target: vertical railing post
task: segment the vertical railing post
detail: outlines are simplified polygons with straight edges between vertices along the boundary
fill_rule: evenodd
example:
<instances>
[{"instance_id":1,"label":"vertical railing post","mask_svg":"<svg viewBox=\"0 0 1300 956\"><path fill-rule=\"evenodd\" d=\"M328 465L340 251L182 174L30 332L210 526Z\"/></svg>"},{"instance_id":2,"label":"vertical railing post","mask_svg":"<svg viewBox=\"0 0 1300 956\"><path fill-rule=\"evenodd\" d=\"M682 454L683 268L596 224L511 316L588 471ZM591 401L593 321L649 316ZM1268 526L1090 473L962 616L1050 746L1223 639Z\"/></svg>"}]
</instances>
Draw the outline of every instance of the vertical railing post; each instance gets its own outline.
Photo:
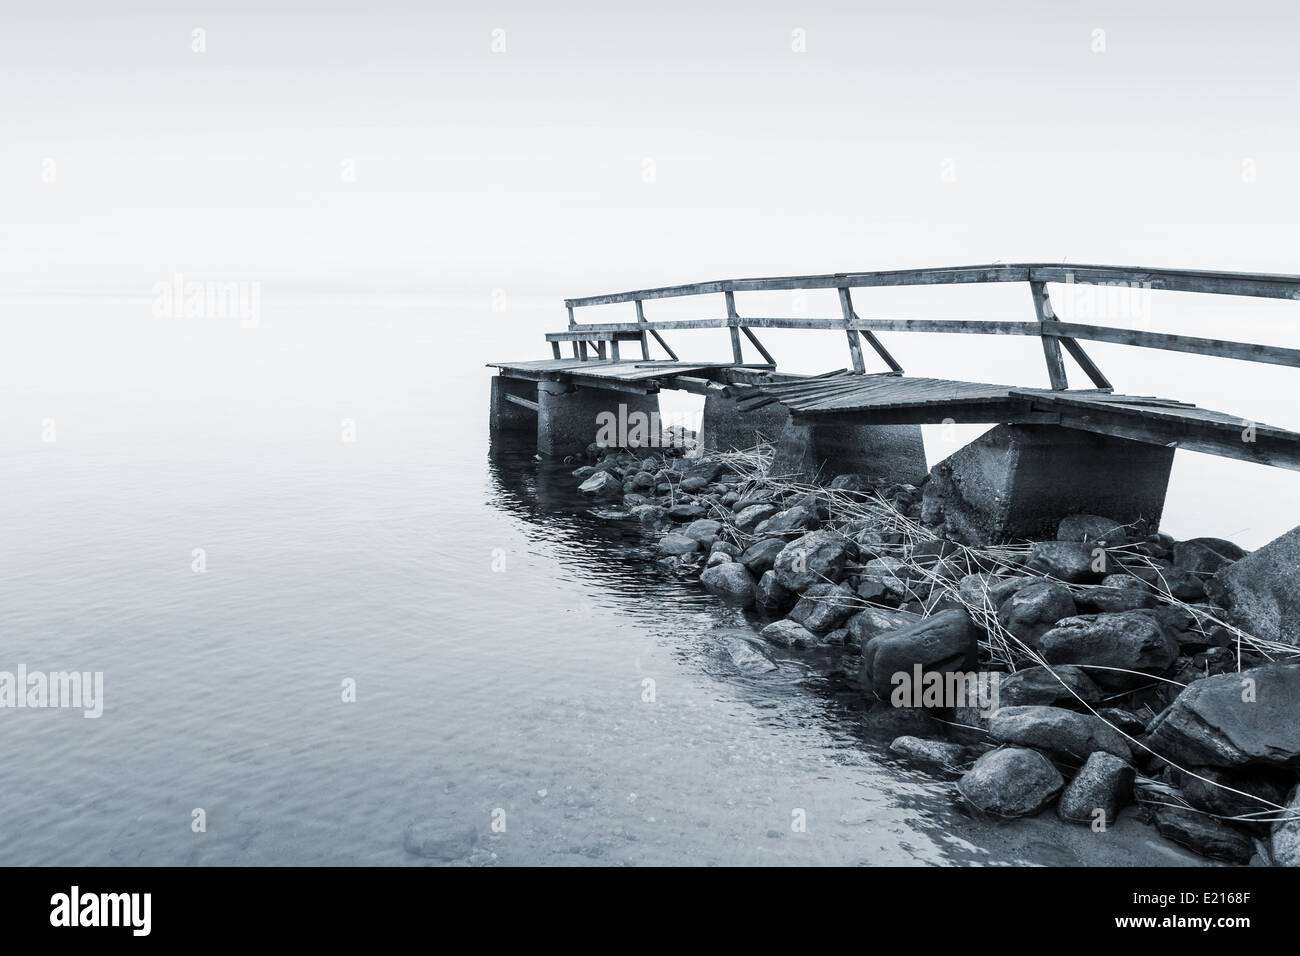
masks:
<instances>
[{"instance_id":1,"label":"vertical railing post","mask_svg":"<svg viewBox=\"0 0 1300 956\"><path fill-rule=\"evenodd\" d=\"M1068 381L1059 342L1054 336L1040 335L1045 357L1052 390L1068 390ZM1045 283L1041 281L1031 280L1030 285L1037 317L1040 324L1054 320L1054 315Z\"/></svg>"},{"instance_id":2,"label":"vertical railing post","mask_svg":"<svg viewBox=\"0 0 1300 956\"><path fill-rule=\"evenodd\" d=\"M649 361L650 357L648 345L648 336L645 328L647 323L644 314L642 301L638 299L635 303L637 323L640 328L640 339L643 361Z\"/></svg>"},{"instance_id":3,"label":"vertical railing post","mask_svg":"<svg viewBox=\"0 0 1300 956\"><path fill-rule=\"evenodd\" d=\"M728 316L728 324L733 352L734 364L743 365L744 361L739 328L739 317L735 307L733 291L728 290L724 292Z\"/></svg>"},{"instance_id":4,"label":"vertical railing post","mask_svg":"<svg viewBox=\"0 0 1300 956\"><path fill-rule=\"evenodd\" d=\"M854 373L860 375L865 373L865 368L858 331L850 326L855 316L852 305L849 288L839 288L838 290L842 311L846 326L846 333L850 350Z\"/></svg>"}]
</instances>

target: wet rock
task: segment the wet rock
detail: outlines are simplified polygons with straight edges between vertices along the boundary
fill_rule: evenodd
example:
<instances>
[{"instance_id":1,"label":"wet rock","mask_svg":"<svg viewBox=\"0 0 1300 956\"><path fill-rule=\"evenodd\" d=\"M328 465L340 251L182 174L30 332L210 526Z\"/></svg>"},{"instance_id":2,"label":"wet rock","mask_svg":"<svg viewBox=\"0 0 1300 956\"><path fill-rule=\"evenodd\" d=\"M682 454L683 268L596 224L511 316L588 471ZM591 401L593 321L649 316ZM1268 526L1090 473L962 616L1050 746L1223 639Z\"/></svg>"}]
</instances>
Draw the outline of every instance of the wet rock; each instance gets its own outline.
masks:
<instances>
[{"instance_id":1,"label":"wet rock","mask_svg":"<svg viewBox=\"0 0 1300 956\"><path fill-rule=\"evenodd\" d=\"M1062 790L1065 780L1048 759L1036 750L1016 747L1004 747L982 755L958 783L958 789L964 799L977 810L1003 817L1022 817L1035 815L1047 806Z\"/></svg>"},{"instance_id":2,"label":"wet rock","mask_svg":"<svg viewBox=\"0 0 1300 956\"><path fill-rule=\"evenodd\" d=\"M1125 611L1158 607L1160 602L1156 595L1146 590L1138 579L1125 575L1126 580L1134 582L1134 586L1115 587L1111 586L1102 586L1082 588L1074 593L1074 602L1080 614L1117 613Z\"/></svg>"},{"instance_id":3,"label":"wet rock","mask_svg":"<svg viewBox=\"0 0 1300 956\"><path fill-rule=\"evenodd\" d=\"M1245 557L1247 553L1233 542L1211 537L1203 537L1175 543L1172 550L1174 567L1196 574L1206 576L1214 574L1222 568Z\"/></svg>"},{"instance_id":4,"label":"wet rock","mask_svg":"<svg viewBox=\"0 0 1300 956\"><path fill-rule=\"evenodd\" d=\"M1131 711L1117 707L1103 707L1095 709L1098 715L1124 733L1135 739L1139 738L1145 733L1147 722Z\"/></svg>"},{"instance_id":5,"label":"wet rock","mask_svg":"<svg viewBox=\"0 0 1300 956\"><path fill-rule=\"evenodd\" d=\"M706 568L710 568L725 564L734 562L734 558L730 555L724 552L710 552L705 564Z\"/></svg>"},{"instance_id":6,"label":"wet rock","mask_svg":"<svg viewBox=\"0 0 1300 956\"><path fill-rule=\"evenodd\" d=\"M1032 647L1036 645L1037 639L1057 623L1076 614L1075 602L1069 590L1062 584L1051 581L1039 581L1019 588L1000 606L997 619L1010 633Z\"/></svg>"},{"instance_id":7,"label":"wet rock","mask_svg":"<svg viewBox=\"0 0 1300 956\"><path fill-rule=\"evenodd\" d=\"M694 539L682 534L671 533L660 539L658 543L659 550L666 554L679 556L694 553L700 550L700 543Z\"/></svg>"},{"instance_id":8,"label":"wet rock","mask_svg":"<svg viewBox=\"0 0 1300 956\"><path fill-rule=\"evenodd\" d=\"M652 528L667 525L666 509L655 505L647 504L631 508L631 515L637 519L643 527Z\"/></svg>"},{"instance_id":9,"label":"wet rock","mask_svg":"<svg viewBox=\"0 0 1300 956\"><path fill-rule=\"evenodd\" d=\"M757 609L762 613L768 616L777 616L785 613L793 607L798 598L797 593L790 591L782 586L777 580L773 571L769 570L762 574L756 587L755 602Z\"/></svg>"},{"instance_id":10,"label":"wet rock","mask_svg":"<svg viewBox=\"0 0 1300 956\"><path fill-rule=\"evenodd\" d=\"M1127 690L1145 683L1144 674L1162 674L1178 657L1178 643L1154 616L1138 611L1079 616L1062 620L1038 639L1038 650L1049 664L1095 665L1088 671L1095 683L1106 689ZM1138 673L1127 673L1103 668L1117 668Z\"/></svg>"},{"instance_id":11,"label":"wet rock","mask_svg":"<svg viewBox=\"0 0 1300 956\"><path fill-rule=\"evenodd\" d=\"M1214 603L1227 609L1231 623L1258 638L1300 645L1300 526L1277 538L1262 548L1218 570L1207 583L1207 592Z\"/></svg>"},{"instance_id":12,"label":"wet rock","mask_svg":"<svg viewBox=\"0 0 1300 956\"><path fill-rule=\"evenodd\" d=\"M1273 663L1242 671L1206 677L1191 684L1151 724L1145 743L1161 756L1183 766L1235 767L1255 764L1295 768L1300 765L1300 664Z\"/></svg>"},{"instance_id":13,"label":"wet rock","mask_svg":"<svg viewBox=\"0 0 1300 956\"><path fill-rule=\"evenodd\" d=\"M826 645L840 647L851 647L851 634L847 627L838 627L822 635L822 643Z\"/></svg>"},{"instance_id":14,"label":"wet rock","mask_svg":"<svg viewBox=\"0 0 1300 956\"><path fill-rule=\"evenodd\" d=\"M1113 824L1122 808L1132 801L1135 770L1130 764L1106 751L1098 751L1091 754L1060 797L1058 816L1068 821L1092 824L1099 819L1097 811L1101 811L1101 821L1108 827Z\"/></svg>"},{"instance_id":15,"label":"wet rock","mask_svg":"<svg viewBox=\"0 0 1300 956\"><path fill-rule=\"evenodd\" d=\"M736 545L728 541L716 540L710 546L710 554L719 553L723 553L735 559L739 560L741 549Z\"/></svg>"},{"instance_id":16,"label":"wet rock","mask_svg":"<svg viewBox=\"0 0 1300 956\"><path fill-rule=\"evenodd\" d=\"M1169 766L1170 782L1178 787L1187 801L1195 807L1225 817L1241 816L1263 812L1272 814L1287 801L1288 790L1294 783L1294 776L1291 772L1265 767L1246 767L1230 770L1213 767L1193 767L1185 769Z\"/></svg>"},{"instance_id":17,"label":"wet rock","mask_svg":"<svg viewBox=\"0 0 1300 956\"><path fill-rule=\"evenodd\" d=\"M681 489L688 493L697 493L702 491L709 486L709 481L701 476L691 476L683 479L680 484Z\"/></svg>"},{"instance_id":18,"label":"wet rock","mask_svg":"<svg viewBox=\"0 0 1300 956\"><path fill-rule=\"evenodd\" d=\"M947 673L968 671L975 665L979 632L964 610L944 611L904 628L879 634L863 647L863 681L883 700L889 700L895 674L904 673L911 676L919 664L923 673Z\"/></svg>"},{"instance_id":19,"label":"wet rock","mask_svg":"<svg viewBox=\"0 0 1300 956\"><path fill-rule=\"evenodd\" d=\"M772 644L784 647L803 648L816 647L820 642L819 637L795 621L785 619L768 625L760 631L760 637Z\"/></svg>"},{"instance_id":20,"label":"wet rock","mask_svg":"<svg viewBox=\"0 0 1300 956\"><path fill-rule=\"evenodd\" d=\"M428 859L444 862L451 862L468 855L473 849L478 839L478 829L472 825L457 825L435 820L409 822L404 833L404 848L408 853Z\"/></svg>"},{"instance_id":21,"label":"wet rock","mask_svg":"<svg viewBox=\"0 0 1300 956\"><path fill-rule=\"evenodd\" d=\"M1083 583L1097 581L1104 575L1105 569L1097 570L1093 567L1097 557L1093 552L1099 545L1059 541L1046 542L1035 542L1031 547L1027 567L1068 583Z\"/></svg>"},{"instance_id":22,"label":"wet rock","mask_svg":"<svg viewBox=\"0 0 1300 956\"><path fill-rule=\"evenodd\" d=\"M723 564L707 568L701 575L701 582L709 592L721 598L729 604L741 607L750 607L754 602L754 580L744 566L737 562L729 561Z\"/></svg>"},{"instance_id":23,"label":"wet rock","mask_svg":"<svg viewBox=\"0 0 1300 956\"><path fill-rule=\"evenodd\" d=\"M899 630L917 624L923 619L920 615L909 612L877 608L867 608L853 615L848 622L852 642L860 648L864 646L879 634Z\"/></svg>"},{"instance_id":24,"label":"wet rock","mask_svg":"<svg viewBox=\"0 0 1300 956\"><path fill-rule=\"evenodd\" d=\"M883 578L864 576L859 579L856 589L856 594L861 600L873 603L898 603L897 595L887 587Z\"/></svg>"},{"instance_id":25,"label":"wet rock","mask_svg":"<svg viewBox=\"0 0 1300 956\"><path fill-rule=\"evenodd\" d=\"M1069 665L1062 665L1053 668L1042 666L1031 667L1014 673L1002 676L999 683L999 706L1050 706L1076 709L1081 706L1080 700L1092 706L1101 700L1101 693L1093 680L1080 668Z\"/></svg>"},{"instance_id":26,"label":"wet rock","mask_svg":"<svg viewBox=\"0 0 1300 956\"><path fill-rule=\"evenodd\" d=\"M754 645L745 635L728 633L718 635L723 648L732 662L740 672L750 675L767 674L775 671L779 668L762 650Z\"/></svg>"},{"instance_id":27,"label":"wet rock","mask_svg":"<svg viewBox=\"0 0 1300 956\"><path fill-rule=\"evenodd\" d=\"M667 516L672 520L679 523L692 522L706 515L706 510L703 506L696 503L684 503L670 507L667 511Z\"/></svg>"},{"instance_id":28,"label":"wet rock","mask_svg":"<svg viewBox=\"0 0 1300 956\"><path fill-rule=\"evenodd\" d=\"M822 583L813 585L806 590L789 614L790 619L797 621L814 633L823 634L838 627L859 609L853 601L853 591L841 584Z\"/></svg>"},{"instance_id":29,"label":"wet rock","mask_svg":"<svg viewBox=\"0 0 1300 956\"><path fill-rule=\"evenodd\" d=\"M711 546L712 540L716 538L722 527L721 522L713 519L698 519L690 523L682 530L683 534L703 543L707 541Z\"/></svg>"},{"instance_id":30,"label":"wet rock","mask_svg":"<svg viewBox=\"0 0 1300 956\"><path fill-rule=\"evenodd\" d=\"M740 556L740 560L755 576L760 576L771 570L777 557L784 548L786 543L782 540L773 538L760 540L744 550Z\"/></svg>"},{"instance_id":31,"label":"wet rock","mask_svg":"<svg viewBox=\"0 0 1300 956\"><path fill-rule=\"evenodd\" d=\"M1038 582L1038 578L1023 576L1005 576L986 573L974 573L961 578L958 588L959 595L963 601L977 607L986 606L995 613L1017 590Z\"/></svg>"},{"instance_id":32,"label":"wet rock","mask_svg":"<svg viewBox=\"0 0 1300 956\"><path fill-rule=\"evenodd\" d=\"M891 752L901 755L918 764L950 770L955 770L969 761L971 756L969 748L960 744L944 741L931 740L912 736L899 736L890 745Z\"/></svg>"},{"instance_id":33,"label":"wet rock","mask_svg":"<svg viewBox=\"0 0 1300 956\"><path fill-rule=\"evenodd\" d=\"M1063 542L1086 543L1104 547L1120 547L1130 543L1126 527L1112 519L1090 514L1075 514L1062 519L1058 527L1057 540Z\"/></svg>"},{"instance_id":34,"label":"wet rock","mask_svg":"<svg viewBox=\"0 0 1300 956\"><path fill-rule=\"evenodd\" d=\"M912 587L907 580L908 566L903 560L892 557L883 557L868 561L863 566L861 573L862 579L876 581L888 592L904 601L916 597Z\"/></svg>"},{"instance_id":35,"label":"wet rock","mask_svg":"<svg viewBox=\"0 0 1300 956\"><path fill-rule=\"evenodd\" d=\"M1125 737L1096 716L1050 706L1003 706L989 719L989 734L996 741L1041 749L1066 758L1081 761L1095 751L1101 750L1127 761L1132 761L1132 752Z\"/></svg>"},{"instance_id":36,"label":"wet rock","mask_svg":"<svg viewBox=\"0 0 1300 956\"><path fill-rule=\"evenodd\" d=\"M647 471L640 471L633 476L632 482L635 487L645 489L652 489L657 482L655 475Z\"/></svg>"},{"instance_id":37,"label":"wet rock","mask_svg":"<svg viewBox=\"0 0 1300 956\"><path fill-rule=\"evenodd\" d=\"M1254 843L1248 836L1200 812L1169 806L1156 806L1153 817L1156 828L1165 837L1204 856L1232 863L1245 864L1249 862L1255 851Z\"/></svg>"},{"instance_id":38,"label":"wet rock","mask_svg":"<svg viewBox=\"0 0 1300 956\"><path fill-rule=\"evenodd\" d=\"M748 534L753 532L757 526L777 513L777 506L765 503L752 505L738 512L735 523L737 529Z\"/></svg>"},{"instance_id":39,"label":"wet rock","mask_svg":"<svg viewBox=\"0 0 1300 956\"><path fill-rule=\"evenodd\" d=\"M809 533L787 545L778 555L773 566L778 581L789 590L801 592L813 584L826 581L837 582L843 577L845 565L848 559L848 543L839 533L829 530L817 530Z\"/></svg>"},{"instance_id":40,"label":"wet rock","mask_svg":"<svg viewBox=\"0 0 1300 956\"><path fill-rule=\"evenodd\" d=\"M1143 591L1147 590L1147 583L1141 579L1125 572L1119 572L1105 575L1100 582L1100 585L1107 588L1128 589Z\"/></svg>"},{"instance_id":41,"label":"wet rock","mask_svg":"<svg viewBox=\"0 0 1300 956\"><path fill-rule=\"evenodd\" d=\"M578 490L585 495L604 498L619 496L623 494L622 482L609 471L600 471L592 475L580 484Z\"/></svg>"}]
</instances>

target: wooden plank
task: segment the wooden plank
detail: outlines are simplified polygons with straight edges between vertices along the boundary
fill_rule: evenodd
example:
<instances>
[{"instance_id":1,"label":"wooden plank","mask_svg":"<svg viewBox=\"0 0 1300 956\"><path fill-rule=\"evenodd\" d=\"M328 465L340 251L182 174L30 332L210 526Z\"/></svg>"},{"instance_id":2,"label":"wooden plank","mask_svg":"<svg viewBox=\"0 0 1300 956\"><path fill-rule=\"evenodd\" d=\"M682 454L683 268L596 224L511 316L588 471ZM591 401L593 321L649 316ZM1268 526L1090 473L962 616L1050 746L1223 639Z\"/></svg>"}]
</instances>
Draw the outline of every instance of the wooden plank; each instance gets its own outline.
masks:
<instances>
[{"instance_id":1,"label":"wooden plank","mask_svg":"<svg viewBox=\"0 0 1300 956\"><path fill-rule=\"evenodd\" d=\"M858 331L852 327L852 321L856 318L852 305L849 288L841 287L838 291L854 372L859 375L865 374L865 367L862 354Z\"/></svg>"},{"instance_id":2,"label":"wooden plank","mask_svg":"<svg viewBox=\"0 0 1300 956\"><path fill-rule=\"evenodd\" d=\"M554 359L561 359L561 350L560 345L558 341L551 341L552 348Z\"/></svg>"},{"instance_id":3,"label":"wooden plank","mask_svg":"<svg viewBox=\"0 0 1300 956\"><path fill-rule=\"evenodd\" d=\"M1079 366L1096 386L1103 389L1111 389L1112 385L1096 365L1091 358L1073 338L1060 336L1059 341L1071 355Z\"/></svg>"},{"instance_id":4,"label":"wooden plank","mask_svg":"<svg viewBox=\"0 0 1300 956\"><path fill-rule=\"evenodd\" d=\"M728 324L734 360L737 365L744 364L743 354L738 327L739 316L736 311L733 292L729 291L724 292L728 317Z\"/></svg>"},{"instance_id":5,"label":"wooden plank","mask_svg":"<svg viewBox=\"0 0 1300 956\"><path fill-rule=\"evenodd\" d=\"M646 360L650 359L647 333L645 329L647 324L643 309L643 305L641 300L636 300L635 304L637 323L641 328L640 335L640 341L642 354L642 358Z\"/></svg>"},{"instance_id":6,"label":"wooden plank","mask_svg":"<svg viewBox=\"0 0 1300 956\"><path fill-rule=\"evenodd\" d=\"M1042 336L1042 344L1052 389L1063 390L1068 389L1068 382L1059 343L1054 337ZM1030 286L1035 308L1040 325L1055 317L1043 282L1031 282Z\"/></svg>"},{"instance_id":7,"label":"wooden plank","mask_svg":"<svg viewBox=\"0 0 1300 956\"><path fill-rule=\"evenodd\" d=\"M776 361L748 326L742 326L741 330L744 334L758 350L766 362L774 366L777 364Z\"/></svg>"},{"instance_id":8,"label":"wooden plank","mask_svg":"<svg viewBox=\"0 0 1300 956\"><path fill-rule=\"evenodd\" d=\"M531 410L536 413L539 408L538 402L532 401L517 395L507 393L505 396L506 400L520 406Z\"/></svg>"},{"instance_id":9,"label":"wooden plank","mask_svg":"<svg viewBox=\"0 0 1300 956\"><path fill-rule=\"evenodd\" d=\"M670 348L665 340L657 330L652 329L651 334L672 360L677 360L678 358L677 354Z\"/></svg>"},{"instance_id":10,"label":"wooden plank","mask_svg":"<svg viewBox=\"0 0 1300 956\"><path fill-rule=\"evenodd\" d=\"M1300 350L1271 346L1161 333L1053 321L1045 324L1043 334L1182 352L1300 368Z\"/></svg>"}]
</instances>

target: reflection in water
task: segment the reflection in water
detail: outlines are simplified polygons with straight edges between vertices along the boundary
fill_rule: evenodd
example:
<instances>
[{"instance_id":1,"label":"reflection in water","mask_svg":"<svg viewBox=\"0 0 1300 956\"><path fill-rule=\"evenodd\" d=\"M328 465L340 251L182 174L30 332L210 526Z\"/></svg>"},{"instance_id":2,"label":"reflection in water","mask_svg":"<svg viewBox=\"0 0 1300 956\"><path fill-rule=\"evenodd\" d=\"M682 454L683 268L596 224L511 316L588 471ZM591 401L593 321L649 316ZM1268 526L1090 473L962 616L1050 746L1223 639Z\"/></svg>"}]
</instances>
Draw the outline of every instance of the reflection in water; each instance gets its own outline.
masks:
<instances>
[{"instance_id":1,"label":"reflection in water","mask_svg":"<svg viewBox=\"0 0 1300 956\"><path fill-rule=\"evenodd\" d=\"M634 519L617 519L618 506L597 509L578 492L571 465L536 457L528 443L495 443L489 457L493 506L516 518L528 536L551 552L569 579L593 585L598 600L628 616L655 640L666 642L673 661L694 680L712 683L719 698L741 704L747 731L797 752L774 760L741 738L726 746L726 764L692 766L704 779L678 781L684 799L707 799L714 775L748 775L764 798L749 807L775 810L782 790L823 802L815 821L824 833L793 833L774 812L765 838L784 847L757 856L763 862L868 863L1201 864L1126 815L1106 835L1058 822L1051 814L1006 825L971 818L955 799L954 782L911 767L888 752L890 740L909 731L905 714L868 712L856 674L856 657L829 649L805 652L769 647L757 637L754 617L716 601L696 583L658 567L653 535L642 530ZM709 859L720 834L686 833L675 855L676 863ZM794 849L803 838L817 847L811 855ZM722 862L753 862L756 858L742 854Z\"/></svg>"}]
</instances>

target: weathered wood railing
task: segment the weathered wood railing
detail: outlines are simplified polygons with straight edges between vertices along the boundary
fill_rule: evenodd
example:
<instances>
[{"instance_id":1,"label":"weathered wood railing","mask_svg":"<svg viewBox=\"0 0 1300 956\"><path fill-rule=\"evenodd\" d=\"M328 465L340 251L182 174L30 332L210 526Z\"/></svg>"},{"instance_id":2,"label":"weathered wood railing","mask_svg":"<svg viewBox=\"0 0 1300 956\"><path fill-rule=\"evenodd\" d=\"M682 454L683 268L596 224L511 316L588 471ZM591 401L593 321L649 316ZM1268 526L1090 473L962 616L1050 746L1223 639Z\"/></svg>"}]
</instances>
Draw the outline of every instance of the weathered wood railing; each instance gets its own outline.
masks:
<instances>
[{"instance_id":1,"label":"weathered wood railing","mask_svg":"<svg viewBox=\"0 0 1300 956\"><path fill-rule=\"evenodd\" d=\"M895 375L904 371L874 333L888 331L1039 336L1042 342L1052 389L1068 388L1062 350L1066 349L1099 390L1112 388L1109 381L1078 343L1082 339L1300 367L1300 350L1273 346L1060 321L1052 307L1046 284L1053 283L1300 300L1300 276L1085 265L1041 264L992 265L714 281L565 300L570 324L566 331L546 334L558 359L561 342L572 342L575 357L587 359L589 343L600 357L619 358L619 341L639 341L643 360L650 360L649 340L652 336L674 361L678 358L660 333L673 329L729 328L735 364L743 364L742 333L770 365L777 364L752 330L767 328L840 330L846 332L854 373L865 373L861 341L865 340ZM855 288L1025 281L1030 286L1037 321L938 320L861 318L854 309L851 292ZM842 313L836 318L787 318L740 316L735 297L738 292L837 289ZM649 321L644 313L645 300L723 293L726 317L687 320ZM634 302L635 322L580 324L575 321L574 309Z\"/></svg>"}]
</instances>

